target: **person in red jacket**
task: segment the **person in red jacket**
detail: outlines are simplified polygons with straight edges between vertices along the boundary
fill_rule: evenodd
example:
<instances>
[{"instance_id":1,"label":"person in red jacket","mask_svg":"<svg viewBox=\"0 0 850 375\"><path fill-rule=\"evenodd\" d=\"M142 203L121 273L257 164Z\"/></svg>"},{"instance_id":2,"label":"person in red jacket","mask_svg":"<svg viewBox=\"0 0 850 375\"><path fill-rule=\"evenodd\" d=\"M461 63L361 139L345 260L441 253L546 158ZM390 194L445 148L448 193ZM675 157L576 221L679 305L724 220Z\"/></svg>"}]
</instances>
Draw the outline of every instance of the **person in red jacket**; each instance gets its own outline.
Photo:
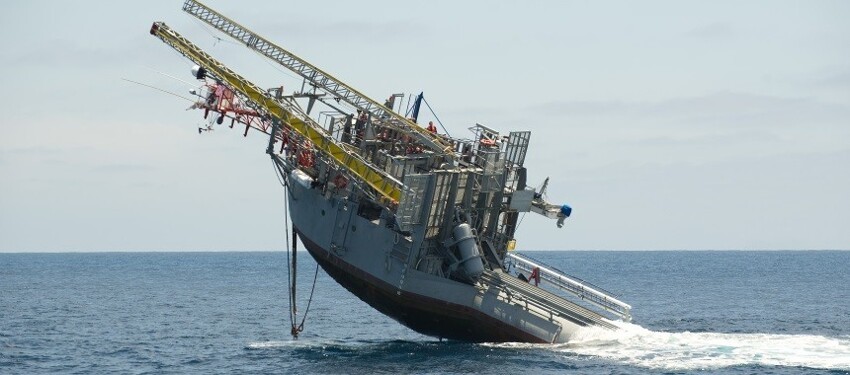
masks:
<instances>
[{"instance_id":1,"label":"person in red jacket","mask_svg":"<svg viewBox=\"0 0 850 375\"><path fill-rule=\"evenodd\" d=\"M435 134L437 133L437 129L433 122L434 121L429 121L429 123L427 129L429 131Z\"/></svg>"}]
</instances>

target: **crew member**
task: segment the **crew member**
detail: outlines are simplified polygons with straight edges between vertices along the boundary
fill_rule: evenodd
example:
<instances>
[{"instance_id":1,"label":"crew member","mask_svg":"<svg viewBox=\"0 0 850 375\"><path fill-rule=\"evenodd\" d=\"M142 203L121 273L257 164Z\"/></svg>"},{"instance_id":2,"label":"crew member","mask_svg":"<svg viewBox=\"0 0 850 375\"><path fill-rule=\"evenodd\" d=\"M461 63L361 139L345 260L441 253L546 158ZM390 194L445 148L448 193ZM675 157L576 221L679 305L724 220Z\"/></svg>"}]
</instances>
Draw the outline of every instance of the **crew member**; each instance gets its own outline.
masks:
<instances>
[{"instance_id":1,"label":"crew member","mask_svg":"<svg viewBox=\"0 0 850 375\"><path fill-rule=\"evenodd\" d=\"M436 134L437 133L437 129L433 122L434 121L429 121L427 129L429 131L432 133Z\"/></svg>"}]
</instances>

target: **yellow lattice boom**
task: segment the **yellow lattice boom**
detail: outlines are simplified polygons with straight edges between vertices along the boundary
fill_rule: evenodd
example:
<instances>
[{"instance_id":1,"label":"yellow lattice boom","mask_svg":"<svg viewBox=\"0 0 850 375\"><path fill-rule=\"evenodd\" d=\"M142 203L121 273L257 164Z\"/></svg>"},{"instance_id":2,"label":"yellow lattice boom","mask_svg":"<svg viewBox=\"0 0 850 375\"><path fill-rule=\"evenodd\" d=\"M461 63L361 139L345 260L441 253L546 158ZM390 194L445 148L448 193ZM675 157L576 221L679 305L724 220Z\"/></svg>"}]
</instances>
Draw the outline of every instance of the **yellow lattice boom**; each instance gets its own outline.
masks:
<instances>
[{"instance_id":1,"label":"yellow lattice boom","mask_svg":"<svg viewBox=\"0 0 850 375\"><path fill-rule=\"evenodd\" d=\"M269 116L291 130L311 141L316 149L333 159L338 165L391 201L398 202L401 196L403 187L401 183L341 144L314 124L308 116L302 117L292 113L298 110L290 107L274 98L264 90L233 71L215 59L184 37L161 22L155 22L149 32L196 64L206 69L209 75L218 79L259 111Z\"/></svg>"}]
</instances>

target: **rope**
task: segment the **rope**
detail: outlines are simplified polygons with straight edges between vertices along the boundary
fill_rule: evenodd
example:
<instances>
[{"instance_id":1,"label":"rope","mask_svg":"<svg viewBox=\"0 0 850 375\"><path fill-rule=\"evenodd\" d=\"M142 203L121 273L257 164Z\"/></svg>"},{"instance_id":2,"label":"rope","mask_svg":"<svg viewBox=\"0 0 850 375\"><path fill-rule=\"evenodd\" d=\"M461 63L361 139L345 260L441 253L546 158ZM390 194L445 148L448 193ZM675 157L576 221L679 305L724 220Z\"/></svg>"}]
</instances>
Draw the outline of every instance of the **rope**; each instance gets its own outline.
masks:
<instances>
[{"instance_id":1,"label":"rope","mask_svg":"<svg viewBox=\"0 0 850 375\"><path fill-rule=\"evenodd\" d=\"M285 233L287 268L287 283L289 294L288 309L291 328L290 334L295 338L304 330L306 319L311 307L317 281L318 271L319 267L317 262L314 272L313 280L306 307L299 323L297 313L297 232L293 223L292 228L292 240L290 248L290 238L288 229ZM287 180L272 158L274 168L279 181L285 187L284 200L284 207L285 211L284 218L286 228L290 228L289 219L289 208L288 203L289 185ZM290 258L290 250L292 254Z\"/></svg>"},{"instance_id":2,"label":"rope","mask_svg":"<svg viewBox=\"0 0 850 375\"><path fill-rule=\"evenodd\" d=\"M143 83L124 78L120 78L123 80L132 83L136 84L156 90L160 91L167 94L195 103L195 100L182 96L173 92L150 85Z\"/></svg>"},{"instance_id":3,"label":"rope","mask_svg":"<svg viewBox=\"0 0 850 375\"><path fill-rule=\"evenodd\" d=\"M520 219L518 223L516 225L516 230L518 230L524 219L526 215L525 211L520 217Z\"/></svg>"},{"instance_id":4,"label":"rope","mask_svg":"<svg viewBox=\"0 0 850 375\"><path fill-rule=\"evenodd\" d=\"M244 44L230 39L224 38L219 37L221 36L216 35L214 31L218 31L214 27L210 28L207 24L197 18L197 17L190 15L190 18L199 25L201 29L202 29L214 39L215 39L213 46L215 46L218 42L222 42L244 47ZM262 60L270 66L283 74L287 75L299 81L301 78L281 69L277 66L270 63L264 55L255 49L250 48L251 51L262 57Z\"/></svg>"},{"instance_id":5,"label":"rope","mask_svg":"<svg viewBox=\"0 0 850 375\"><path fill-rule=\"evenodd\" d=\"M297 326L297 300L296 296L297 268L297 234L293 225L292 230L292 236L293 240L291 250L292 248L292 259L291 266L289 274L291 280L290 283L290 313L291 333L294 338L297 338L300 331ZM287 223L287 228L289 227Z\"/></svg>"},{"instance_id":6,"label":"rope","mask_svg":"<svg viewBox=\"0 0 850 375\"><path fill-rule=\"evenodd\" d=\"M281 69L278 64L274 64L270 62L268 57L261 53L261 52L251 48L251 51L255 53L257 56L261 57L261 60L277 71L294 79L299 80L304 79L295 75L286 70Z\"/></svg>"},{"instance_id":7,"label":"rope","mask_svg":"<svg viewBox=\"0 0 850 375\"><path fill-rule=\"evenodd\" d=\"M281 186L284 187L293 201L298 201L297 197L293 196L291 188L287 181L283 171L282 172L281 168L275 160L276 156L271 159L274 171L275 169L275 174ZM289 246L288 243L287 241L287 246Z\"/></svg>"},{"instance_id":8,"label":"rope","mask_svg":"<svg viewBox=\"0 0 850 375\"><path fill-rule=\"evenodd\" d=\"M217 42L222 42L231 44L236 45L240 45L242 44L228 39L224 39L214 34L214 32L207 28L207 25L200 20L195 17L191 16L189 17L202 29L214 39L217 40L213 43L213 47L219 43Z\"/></svg>"},{"instance_id":9,"label":"rope","mask_svg":"<svg viewBox=\"0 0 850 375\"><path fill-rule=\"evenodd\" d=\"M425 103L429 110L435 118L447 136L451 137L449 133L439 118L425 98L423 97L423 102Z\"/></svg>"},{"instance_id":10,"label":"rope","mask_svg":"<svg viewBox=\"0 0 850 375\"><path fill-rule=\"evenodd\" d=\"M298 327L298 332L303 331L307 315L310 309L311 304L316 284L319 267L317 263L314 273L313 281L309 297L307 302L307 306L302 317L302 320Z\"/></svg>"},{"instance_id":11,"label":"rope","mask_svg":"<svg viewBox=\"0 0 850 375\"><path fill-rule=\"evenodd\" d=\"M288 229L285 233L287 269L287 285L289 293L288 306L289 319L292 327L292 334L297 337L297 332L295 331L297 315L294 297L292 291L294 290L293 283L295 276L293 276L292 262L290 260L290 239ZM287 190L285 190L284 197L284 208L285 228L289 228L289 222L288 220L289 214Z\"/></svg>"}]
</instances>

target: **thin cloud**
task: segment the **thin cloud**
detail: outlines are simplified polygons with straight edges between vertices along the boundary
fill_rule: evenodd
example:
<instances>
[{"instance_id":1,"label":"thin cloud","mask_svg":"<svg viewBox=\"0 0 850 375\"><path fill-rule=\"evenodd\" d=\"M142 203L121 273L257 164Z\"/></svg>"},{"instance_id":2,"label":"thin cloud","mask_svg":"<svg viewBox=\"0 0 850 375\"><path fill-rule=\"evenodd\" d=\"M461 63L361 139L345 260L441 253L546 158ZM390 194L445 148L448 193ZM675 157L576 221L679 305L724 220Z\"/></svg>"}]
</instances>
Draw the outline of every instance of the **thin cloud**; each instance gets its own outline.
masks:
<instances>
[{"instance_id":1,"label":"thin cloud","mask_svg":"<svg viewBox=\"0 0 850 375\"><path fill-rule=\"evenodd\" d=\"M850 90L850 67L841 67L839 68L835 68L821 75L822 76L814 81L815 86L834 89Z\"/></svg>"},{"instance_id":2,"label":"thin cloud","mask_svg":"<svg viewBox=\"0 0 850 375\"><path fill-rule=\"evenodd\" d=\"M37 44L32 49L20 51L14 54L0 54L0 63L9 67L40 67L54 69L60 65L63 69L72 68L90 69L130 65L140 60L142 56L138 48L130 48L129 45L141 45L140 38L132 38L121 45L97 46L85 46L72 40L55 39Z\"/></svg>"},{"instance_id":3,"label":"thin cloud","mask_svg":"<svg viewBox=\"0 0 850 375\"><path fill-rule=\"evenodd\" d=\"M350 20L326 22L320 19L309 22L294 22L283 25L276 23L263 23L256 27L245 25L273 42L293 40L303 41L308 40L327 40L327 38L337 38L349 40L359 40L365 43L372 39L384 40L397 40L422 35L430 29L428 25L412 20L377 21L373 20L366 21ZM265 33L261 30L273 30L273 32Z\"/></svg>"},{"instance_id":4,"label":"thin cloud","mask_svg":"<svg viewBox=\"0 0 850 375\"><path fill-rule=\"evenodd\" d=\"M148 165L136 164L106 164L91 168L91 171L95 173L110 174L120 174L133 173L144 172L154 170L152 166Z\"/></svg>"},{"instance_id":5,"label":"thin cloud","mask_svg":"<svg viewBox=\"0 0 850 375\"><path fill-rule=\"evenodd\" d=\"M654 120L658 123L682 123L720 125L739 127L761 127L772 128L782 125L796 125L838 124L850 117L850 105L821 102L812 98L792 98L731 92L720 92L702 96L679 98L653 102L593 101L568 101L552 102L529 108L530 111L552 116L617 117L624 117L635 120L640 119Z\"/></svg>"},{"instance_id":6,"label":"thin cloud","mask_svg":"<svg viewBox=\"0 0 850 375\"><path fill-rule=\"evenodd\" d=\"M686 32L685 35L689 37L708 39L726 39L734 37L738 35L738 33L729 22L715 22L695 28Z\"/></svg>"},{"instance_id":7,"label":"thin cloud","mask_svg":"<svg viewBox=\"0 0 850 375\"><path fill-rule=\"evenodd\" d=\"M722 145L726 146L733 145L750 145L756 142L775 142L782 141L782 138L770 132L754 131L748 131L746 132L735 132L720 134L709 134L692 136L680 137L663 136L640 139L633 142L634 144L644 146L690 147L699 146L710 147L716 145Z\"/></svg>"}]
</instances>

